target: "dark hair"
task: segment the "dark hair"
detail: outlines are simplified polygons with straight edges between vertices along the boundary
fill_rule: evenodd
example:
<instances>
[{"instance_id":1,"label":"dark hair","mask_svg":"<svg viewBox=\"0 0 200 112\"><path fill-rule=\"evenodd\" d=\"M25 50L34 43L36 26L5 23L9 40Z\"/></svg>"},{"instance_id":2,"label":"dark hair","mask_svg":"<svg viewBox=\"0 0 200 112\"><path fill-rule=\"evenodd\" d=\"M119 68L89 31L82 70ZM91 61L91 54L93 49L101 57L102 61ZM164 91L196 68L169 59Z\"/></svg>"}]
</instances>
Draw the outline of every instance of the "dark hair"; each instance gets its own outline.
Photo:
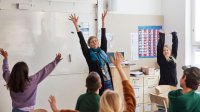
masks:
<instances>
[{"instance_id":1,"label":"dark hair","mask_svg":"<svg viewBox=\"0 0 200 112\"><path fill-rule=\"evenodd\" d=\"M89 47L90 45L90 41L94 38L95 38L99 39L95 36L90 36L87 42L88 44Z\"/></svg>"},{"instance_id":2,"label":"dark hair","mask_svg":"<svg viewBox=\"0 0 200 112\"><path fill-rule=\"evenodd\" d=\"M27 84L29 81L28 74L29 70L27 64L24 62L19 62L15 64L12 70L7 84L7 88L11 91L16 92L24 92L25 88L26 88Z\"/></svg>"},{"instance_id":3,"label":"dark hair","mask_svg":"<svg viewBox=\"0 0 200 112\"><path fill-rule=\"evenodd\" d=\"M186 75L186 80L185 83L186 81L186 85L189 89L190 88L194 90L197 90L200 83L200 69L196 67L190 67L192 68L188 68L184 70L183 79Z\"/></svg>"},{"instance_id":4,"label":"dark hair","mask_svg":"<svg viewBox=\"0 0 200 112\"><path fill-rule=\"evenodd\" d=\"M89 92L94 92L98 90L101 84L101 80L99 74L96 72L90 72L90 73L86 79L86 86Z\"/></svg>"}]
</instances>

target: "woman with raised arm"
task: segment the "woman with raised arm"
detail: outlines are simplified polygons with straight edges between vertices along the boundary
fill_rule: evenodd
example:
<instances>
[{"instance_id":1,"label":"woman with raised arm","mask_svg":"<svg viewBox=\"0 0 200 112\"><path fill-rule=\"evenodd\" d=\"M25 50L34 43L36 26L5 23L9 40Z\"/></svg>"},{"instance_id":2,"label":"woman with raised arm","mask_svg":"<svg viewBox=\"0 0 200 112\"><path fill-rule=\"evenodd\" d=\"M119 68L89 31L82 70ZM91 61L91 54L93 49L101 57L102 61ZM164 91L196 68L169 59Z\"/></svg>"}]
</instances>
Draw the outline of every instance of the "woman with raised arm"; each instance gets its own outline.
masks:
<instances>
[{"instance_id":1,"label":"woman with raised arm","mask_svg":"<svg viewBox=\"0 0 200 112\"><path fill-rule=\"evenodd\" d=\"M172 34L172 50L169 45L165 45L165 35L164 33L160 33L159 35L160 37L157 47L157 62L160 67L160 78L159 85L169 85L176 86L177 84L177 74L176 65L176 61L178 46L178 40L177 33L175 32L170 33Z\"/></svg>"},{"instance_id":2,"label":"woman with raised arm","mask_svg":"<svg viewBox=\"0 0 200 112\"><path fill-rule=\"evenodd\" d=\"M80 43L82 51L87 63L89 68L89 72L95 71L96 72L100 75L101 80L102 84L102 87L99 92L99 95L103 95L102 94L106 89L110 89L113 90L113 85L111 73L109 65L110 60L106 53L107 53L107 43L106 34L106 30L104 27L104 22L107 12L106 10L102 15L102 21L101 38L101 46L99 46L98 38L95 36L90 36L87 43L89 44L87 45L82 33L79 28L78 23L78 18L75 14L70 16L69 17L69 21L70 19L73 23L76 29L78 36L80 40Z\"/></svg>"}]
</instances>

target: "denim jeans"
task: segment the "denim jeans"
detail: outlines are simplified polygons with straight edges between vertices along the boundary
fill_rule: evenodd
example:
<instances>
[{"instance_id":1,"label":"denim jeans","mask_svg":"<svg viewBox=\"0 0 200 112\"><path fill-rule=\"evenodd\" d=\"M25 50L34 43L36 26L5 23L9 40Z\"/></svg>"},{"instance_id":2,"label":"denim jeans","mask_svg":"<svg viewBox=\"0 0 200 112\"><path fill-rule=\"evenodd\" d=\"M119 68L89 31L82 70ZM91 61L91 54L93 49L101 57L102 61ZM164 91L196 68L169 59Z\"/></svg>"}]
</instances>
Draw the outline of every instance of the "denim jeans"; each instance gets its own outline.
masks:
<instances>
[{"instance_id":1,"label":"denim jeans","mask_svg":"<svg viewBox=\"0 0 200 112\"><path fill-rule=\"evenodd\" d=\"M106 80L108 81L104 81L104 89L106 90L107 89L114 90L113 87L111 80Z\"/></svg>"}]
</instances>

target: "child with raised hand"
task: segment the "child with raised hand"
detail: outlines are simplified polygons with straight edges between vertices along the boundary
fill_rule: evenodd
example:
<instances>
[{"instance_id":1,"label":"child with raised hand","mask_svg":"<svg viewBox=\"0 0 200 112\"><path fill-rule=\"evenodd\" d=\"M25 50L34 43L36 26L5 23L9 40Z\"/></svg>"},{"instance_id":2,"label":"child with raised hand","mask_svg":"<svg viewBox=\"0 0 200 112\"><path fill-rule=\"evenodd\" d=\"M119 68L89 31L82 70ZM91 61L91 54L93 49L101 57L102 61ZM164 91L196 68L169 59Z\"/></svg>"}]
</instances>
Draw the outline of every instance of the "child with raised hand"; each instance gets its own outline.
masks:
<instances>
[{"instance_id":1,"label":"child with raised hand","mask_svg":"<svg viewBox=\"0 0 200 112\"><path fill-rule=\"evenodd\" d=\"M96 72L90 72L90 73L86 79L86 86L88 91L85 93L79 96L79 97L76 104L76 108L75 109L77 110L63 110L65 109L59 110L56 105L56 101L54 96L50 96L49 98L49 102L51 107L53 111L54 112L78 112L76 111L85 112L99 112L99 105L100 95L99 97L98 92L102 85L101 84L101 80L99 74Z\"/></svg>"},{"instance_id":2,"label":"child with raised hand","mask_svg":"<svg viewBox=\"0 0 200 112\"><path fill-rule=\"evenodd\" d=\"M80 111L72 110L67 110L69 109L63 110L59 110L57 107L56 100L55 96L51 95L49 98L49 100L48 100L50 104L51 108L53 112L78 112Z\"/></svg>"},{"instance_id":3,"label":"child with raised hand","mask_svg":"<svg viewBox=\"0 0 200 112\"><path fill-rule=\"evenodd\" d=\"M121 65L121 64L123 60L123 56L118 52L115 53L115 58L114 60L111 56L111 60L112 62L116 67L122 80L122 84L123 88L124 97L126 105L126 109L123 108L123 102L118 93L115 92L111 90L106 90L103 94L100 99L100 108L99 112L124 112L122 111L126 110L126 112L135 112L136 104L135 94L132 87L129 82L127 77Z\"/></svg>"},{"instance_id":4,"label":"child with raised hand","mask_svg":"<svg viewBox=\"0 0 200 112\"><path fill-rule=\"evenodd\" d=\"M6 85L9 90L10 90L10 94L12 101L12 112L28 112L34 110L34 108L36 101L36 94L37 88L39 83L45 79L54 69L58 63L62 60L61 55L60 53L57 54L55 59L54 60L32 76L29 76L29 72L28 65L24 62L17 62L12 69L11 73L9 69L8 59L8 55L7 51L6 51L1 48L0 49L0 54L4 57L3 62L3 68L2 66L3 72L3 77L6 82Z\"/></svg>"}]
</instances>

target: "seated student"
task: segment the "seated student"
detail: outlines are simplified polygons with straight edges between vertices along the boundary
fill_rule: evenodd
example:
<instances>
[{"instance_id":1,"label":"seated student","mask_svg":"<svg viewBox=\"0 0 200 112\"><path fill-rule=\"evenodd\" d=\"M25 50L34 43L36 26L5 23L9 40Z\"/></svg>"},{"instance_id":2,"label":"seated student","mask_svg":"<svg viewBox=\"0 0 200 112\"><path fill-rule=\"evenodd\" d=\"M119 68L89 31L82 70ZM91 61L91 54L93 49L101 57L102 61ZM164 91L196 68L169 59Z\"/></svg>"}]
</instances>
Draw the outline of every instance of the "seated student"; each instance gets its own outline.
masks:
<instances>
[{"instance_id":1,"label":"seated student","mask_svg":"<svg viewBox=\"0 0 200 112\"><path fill-rule=\"evenodd\" d=\"M36 94L37 88L39 83L45 79L54 69L58 63L62 58L60 53L57 54L55 59L54 60L32 76L29 76L29 70L27 64L24 62L19 62L15 64L11 72L10 73L8 62L8 53L1 48L0 49L0 54L4 57L3 64L3 68L2 66L3 72L3 77L7 84L7 88L10 90L10 94L12 101L12 108L13 106L12 112L28 112L34 110L34 106L36 101Z\"/></svg>"},{"instance_id":2,"label":"seated student","mask_svg":"<svg viewBox=\"0 0 200 112\"><path fill-rule=\"evenodd\" d=\"M180 80L180 86L184 89L180 89L173 91L169 92L168 96L169 100L169 111L167 112L200 112L200 94L196 93L195 90L197 90L200 83L200 69L196 67L192 67L184 70L182 78Z\"/></svg>"},{"instance_id":3,"label":"seated student","mask_svg":"<svg viewBox=\"0 0 200 112\"><path fill-rule=\"evenodd\" d=\"M126 110L126 112L135 112L136 105L136 101L134 92L132 87L129 82L125 73L122 68L121 64L123 60L123 56L118 52L116 52L115 55L115 61L111 56L111 60L112 62L116 67L119 73L122 80L122 84L123 88L124 97L126 105L126 109L123 108L123 102L118 93L115 92L111 90L106 90L103 94L100 99L100 108L99 112L124 112L122 111Z\"/></svg>"},{"instance_id":4,"label":"seated student","mask_svg":"<svg viewBox=\"0 0 200 112\"><path fill-rule=\"evenodd\" d=\"M97 72L90 72L90 73L86 79L86 86L88 90L88 92L81 95L79 97L76 104L76 110L80 111L81 112L98 112L99 108L99 104L100 96L99 97L98 92L102 85L101 86L101 81L100 77ZM55 98L54 96L50 96L49 101L50 104L53 111L54 112L59 112L59 108L58 110L57 108ZM60 110L62 112L71 112L68 110ZM75 112L77 111L72 111Z\"/></svg>"}]
</instances>

